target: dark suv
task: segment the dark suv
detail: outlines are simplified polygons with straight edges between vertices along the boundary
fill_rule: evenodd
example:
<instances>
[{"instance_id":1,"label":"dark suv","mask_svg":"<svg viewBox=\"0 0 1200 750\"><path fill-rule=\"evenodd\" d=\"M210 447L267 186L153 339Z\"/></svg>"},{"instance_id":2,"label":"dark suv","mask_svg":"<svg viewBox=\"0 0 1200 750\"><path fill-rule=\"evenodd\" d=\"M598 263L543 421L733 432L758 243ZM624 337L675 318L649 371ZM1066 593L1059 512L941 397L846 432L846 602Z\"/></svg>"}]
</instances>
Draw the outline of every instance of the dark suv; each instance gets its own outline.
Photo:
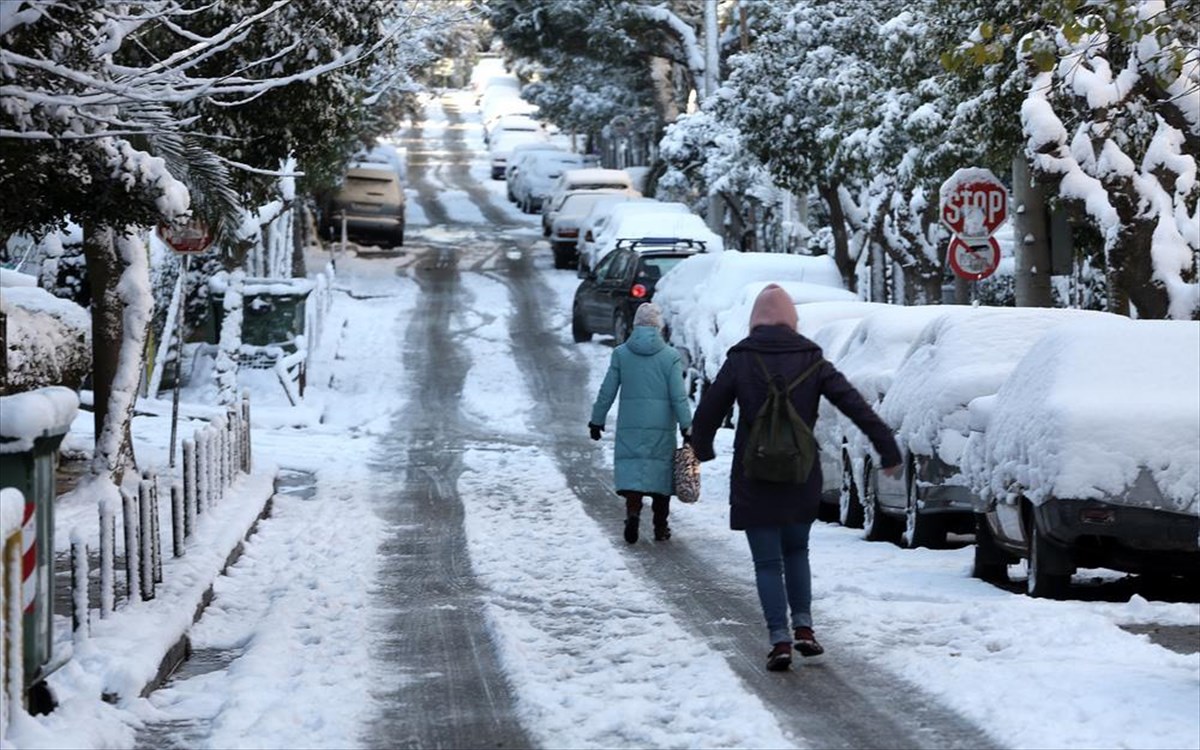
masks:
<instances>
[{"instance_id":1,"label":"dark suv","mask_svg":"<svg viewBox=\"0 0 1200 750\"><path fill-rule=\"evenodd\" d=\"M596 334L611 334L618 343L623 343L630 335L635 310L640 304L651 300L659 278L682 260L705 250L704 243L696 240L668 238L619 239L615 249L602 259L593 271L580 270L579 275L583 279L575 293L572 315L572 332L575 342L587 342Z\"/></svg>"}]
</instances>

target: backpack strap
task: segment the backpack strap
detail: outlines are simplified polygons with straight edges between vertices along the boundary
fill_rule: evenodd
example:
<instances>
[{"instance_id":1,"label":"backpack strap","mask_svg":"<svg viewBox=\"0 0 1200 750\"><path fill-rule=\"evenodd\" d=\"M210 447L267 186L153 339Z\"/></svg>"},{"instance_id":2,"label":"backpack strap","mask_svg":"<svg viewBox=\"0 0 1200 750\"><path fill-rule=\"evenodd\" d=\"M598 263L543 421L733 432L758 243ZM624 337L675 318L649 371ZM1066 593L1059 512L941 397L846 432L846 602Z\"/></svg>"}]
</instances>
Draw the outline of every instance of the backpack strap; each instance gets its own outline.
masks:
<instances>
[{"instance_id":1,"label":"backpack strap","mask_svg":"<svg viewBox=\"0 0 1200 750\"><path fill-rule=\"evenodd\" d=\"M821 357L789 384L786 385L785 393L790 394L793 389L806 379L823 364L825 360ZM765 363L758 352L754 352L755 358L766 376L768 383L772 382L776 376L770 372Z\"/></svg>"},{"instance_id":2,"label":"backpack strap","mask_svg":"<svg viewBox=\"0 0 1200 750\"><path fill-rule=\"evenodd\" d=\"M790 394L793 389L806 379L824 363L824 358L817 358L819 359L815 362L787 386L787 393Z\"/></svg>"}]
</instances>

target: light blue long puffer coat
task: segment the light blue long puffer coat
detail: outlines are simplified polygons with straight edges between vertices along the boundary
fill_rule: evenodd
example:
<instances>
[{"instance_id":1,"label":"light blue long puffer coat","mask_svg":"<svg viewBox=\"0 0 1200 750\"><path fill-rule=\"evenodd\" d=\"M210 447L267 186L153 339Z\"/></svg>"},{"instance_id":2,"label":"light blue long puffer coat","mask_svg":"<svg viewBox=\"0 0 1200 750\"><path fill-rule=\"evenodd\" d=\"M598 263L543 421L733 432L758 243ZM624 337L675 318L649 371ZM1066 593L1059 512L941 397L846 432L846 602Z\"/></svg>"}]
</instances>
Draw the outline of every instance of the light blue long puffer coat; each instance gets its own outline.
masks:
<instances>
[{"instance_id":1,"label":"light blue long puffer coat","mask_svg":"<svg viewBox=\"0 0 1200 750\"><path fill-rule=\"evenodd\" d=\"M672 494L672 464L678 427L690 428L692 417L685 390L680 354L665 343L658 328L653 326L635 326L629 340L612 351L610 365L593 406L591 423L603 425L614 400L619 396L615 449L614 486L617 491L628 490L667 495Z\"/></svg>"}]
</instances>

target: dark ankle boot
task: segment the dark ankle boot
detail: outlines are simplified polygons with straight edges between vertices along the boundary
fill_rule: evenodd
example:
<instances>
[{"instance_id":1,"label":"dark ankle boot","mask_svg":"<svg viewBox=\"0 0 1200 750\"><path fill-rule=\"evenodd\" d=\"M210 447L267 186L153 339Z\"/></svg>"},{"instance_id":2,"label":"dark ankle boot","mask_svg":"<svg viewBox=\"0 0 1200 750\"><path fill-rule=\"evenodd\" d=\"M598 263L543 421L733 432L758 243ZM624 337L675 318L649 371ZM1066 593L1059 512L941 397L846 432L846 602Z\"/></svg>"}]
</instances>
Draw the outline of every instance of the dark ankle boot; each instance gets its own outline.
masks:
<instances>
[{"instance_id":1,"label":"dark ankle boot","mask_svg":"<svg viewBox=\"0 0 1200 750\"><path fill-rule=\"evenodd\" d=\"M668 524L669 506L669 498L663 497L655 497L652 504L654 533L654 537L655 541L664 541L671 538L671 532Z\"/></svg>"},{"instance_id":2,"label":"dark ankle boot","mask_svg":"<svg viewBox=\"0 0 1200 750\"><path fill-rule=\"evenodd\" d=\"M632 515L626 518L624 530L624 538L627 543L632 544L638 542L640 516Z\"/></svg>"}]
</instances>

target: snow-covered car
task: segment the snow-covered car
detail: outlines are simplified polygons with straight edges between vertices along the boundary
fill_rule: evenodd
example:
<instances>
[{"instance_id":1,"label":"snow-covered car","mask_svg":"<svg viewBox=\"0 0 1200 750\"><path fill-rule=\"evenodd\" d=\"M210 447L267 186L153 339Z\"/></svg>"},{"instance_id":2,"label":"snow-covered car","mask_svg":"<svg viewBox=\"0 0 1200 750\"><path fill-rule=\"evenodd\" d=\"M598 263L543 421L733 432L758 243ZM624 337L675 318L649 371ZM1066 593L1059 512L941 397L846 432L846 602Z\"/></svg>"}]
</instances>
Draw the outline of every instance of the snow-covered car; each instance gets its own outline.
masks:
<instances>
[{"instance_id":1,"label":"snow-covered car","mask_svg":"<svg viewBox=\"0 0 1200 750\"><path fill-rule=\"evenodd\" d=\"M542 131L512 131L498 135L489 142L489 159L492 179L497 180L504 178L508 159L513 149L519 144L540 143L546 143L549 137Z\"/></svg>"},{"instance_id":2,"label":"snow-covered car","mask_svg":"<svg viewBox=\"0 0 1200 750\"><path fill-rule=\"evenodd\" d=\"M607 209L623 202L648 200L632 196L622 191L578 191L566 195L552 223L549 239L554 258L554 268L564 269L575 267L578 257L577 242L582 223L593 211Z\"/></svg>"},{"instance_id":3,"label":"snow-covered car","mask_svg":"<svg viewBox=\"0 0 1200 750\"><path fill-rule=\"evenodd\" d=\"M511 202L517 202L512 191L512 186L516 172L521 166L523 161L534 152L553 152L564 153L568 152L562 146L551 141L534 141L518 144L513 147L506 162L504 178L506 185L507 199Z\"/></svg>"},{"instance_id":4,"label":"snow-covered car","mask_svg":"<svg viewBox=\"0 0 1200 750\"><path fill-rule=\"evenodd\" d=\"M1046 333L1031 347L993 398L974 405L973 430L964 453L963 470L977 496L976 576L989 580L1007 580L1007 564L1023 557L1028 563L1027 591L1032 596L1059 598L1067 594L1071 574L1079 567L1187 577L1194 592L1200 580L1200 351L1200 324L1189 321L1137 321L1106 316L1061 326Z\"/></svg>"},{"instance_id":5,"label":"snow-covered car","mask_svg":"<svg viewBox=\"0 0 1200 750\"><path fill-rule=\"evenodd\" d=\"M678 202L664 202L630 193L636 200L609 206L604 210L592 214L584 220L580 227L581 235L577 244L580 271L587 271L591 266L593 258L598 258L598 246L612 239L616 227L625 217L636 213L651 212L657 213L670 212L690 215L690 210L685 204Z\"/></svg>"},{"instance_id":6,"label":"snow-covered car","mask_svg":"<svg viewBox=\"0 0 1200 750\"><path fill-rule=\"evenodd\" d=\"M841 275L830 256L807 256L772 253L714 252L690 258L676 267L659 283L657 301L662 308L670 343L683 355L685 369L696 384L710 382L719 370L729 346L747 335L753 297L768 283L776 283L788 290L795 302L852 301L858 297L844 289ZM733 326L722 334L722 322Z\"/></svg>"},{"instance_id":7,"label":"snow-covered car","mask_svg":"<svg viewBox=\"0 0 1200 750\"><path fill-rule=\"evenodd\" d=\"M540 210L542 202L547 196L551 188L565 170L583 168L585 161L582 155L564 152L544 151L533 151L522 158L522 165L514 176L511 188L514 199L524 213L533 213Z\"/></svg>"},{"instance_id":8,"label":"snow-covered car","mask_svg":"<svg viewBox=\"0 0 1200 750\"><path fill-rule=\"evenodd\" d=\"M639 192L634 189L630 175L623 170L596 168L585 168L565 171L553 185L546 200L542 203L542 218L543 236L549 236L550 229L554 214L558 209L564 196L569 192L583 190L620 190L632 195L640 196Z\"/></svg>"},{"instance_id":9,"label":"snow-covered car","mask_svg":"<svg viewBox=\"0 0 1200 750\"><path fill-rule=\"evenodd\" d=\"M513 113L506 113L495 116L492 120L485 122L484 131L484 143L490 143L491 139L499 136L507 132L545 132L544 125L527 114Z\"/></svg>"},{"instance_id":10,"label":"snow-covered car","mask_svg":"<svg viewBox=\"0 0 1200 750\"><path fill-rule=\"evenodd\" d=\"M896 371L913 342L930 322L945 315L964 314L968 307L943 305L899 306L892 305L864 316L858 323L833 360L835 365L876 411L887 392ZM870 444L852 422L839 413L834 413L832 422L818 421L818 429L833 429L834 435L825 438L827 444L835 446L841 464L838 500L838 520L842 525L852 528L864 527L867 540L896 540L901 530L891 517L874 512L874 505L866 506L862 497L875 495L873 489L859 490L875 480L878 457Z\"/></svg>"},{"instance_id":11,"label":"snow-covered car","mask_svg":"<svg viewBox=\"0 0 1200 750\"><path fill-rule=\"evenodd\" d=\"M591 243L586 244L578 263L581 273L595 266L622 241L651 236L684 238L703 243L709 252L722 252L724 248L722 238L710 230L702 218L690 212L685 204L657 202L631 203L614 207L609 220L600 226Z\"/></svg>"},{"instance_id":12,"label":"snow-covered car","mask_svg":"<svg viewBox=\"0 0 1200 750\"><path fill-rule=\"evenodd\" d=\"M969 432L969 402L997 392L1020 360L1044 333L1074 320L1116 318L1106 313L1067 309L966 307L966 313L942 316L928 324L914 341L897 370L878 413L894 430L906 463L901 478L889 478L878 472L866 483L861 499L869 513L886 515L902 528L901 541L908 547L943 546L948 532L973 532L975 497L959 467Z\"/></svg>"},{"instance_id":13,"label":"snow-covered car","mask_svg":"<svg viewBox=\"0 0 1200 750\"><path fill-rule=\"evenodd\" d=\"M576 257L586 252L588 248L594 245L595 237L601 228L610 220L612 211L618 204L627 202L642 203L660 203L656 199L640 196L626 195L627 200L608 203L602 202L596 204L579 222L579 235L576 244Z\"/></svg>"},{"instance_id":14,"label":"snow-covered car","mask_svg":"<svg viewBox=\"0 0 1200 750\"><path fill-rule=\"evenodd\" d=\"M382 238L394 245L404 245L406 218L406 197L400 176L390 164L364 162L352 164L347 170L337 190L322 201L322 234L328 238L340 237L343 221L347 236L357 238Z\"/></svg>"}]
</instances>

